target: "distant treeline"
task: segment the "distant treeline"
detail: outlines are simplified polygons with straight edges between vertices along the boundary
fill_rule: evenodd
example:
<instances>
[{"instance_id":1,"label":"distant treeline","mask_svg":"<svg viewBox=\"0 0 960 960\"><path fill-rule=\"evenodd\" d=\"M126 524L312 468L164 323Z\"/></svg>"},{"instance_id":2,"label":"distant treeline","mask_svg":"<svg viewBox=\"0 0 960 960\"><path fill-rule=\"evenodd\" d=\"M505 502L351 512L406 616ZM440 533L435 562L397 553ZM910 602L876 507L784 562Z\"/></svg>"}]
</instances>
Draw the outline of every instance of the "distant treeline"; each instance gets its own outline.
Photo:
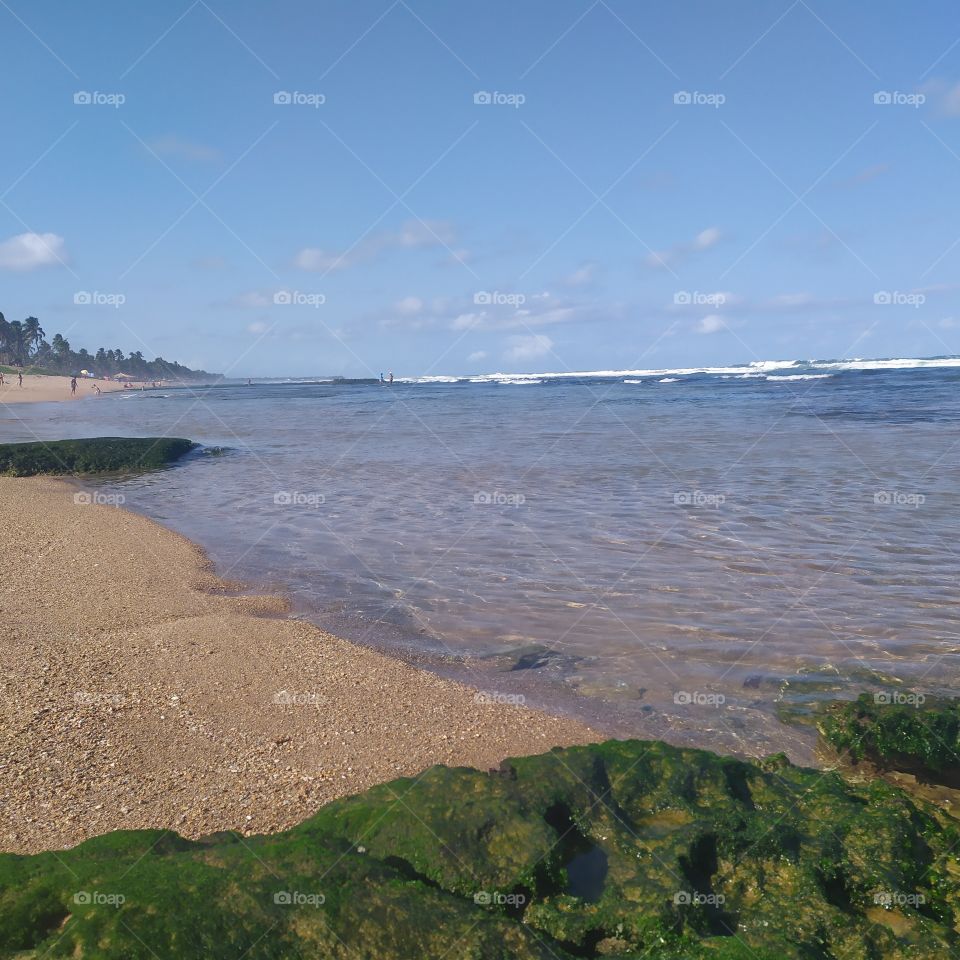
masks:
<instances>
[{"instance_id":1,"label":"distant treeline","mask_svg":"<svg viewBox=\"0 0 960 960\"><path fill-rule=\"evenodd\" d=\"M120 373L144 380L190 380L215 379L218 375L199 370L193 370L178 363L158 357L148 361L139 350L125 355L120 349L112 350L101 347L93 355L84 348L74 351L68 341L58 332L49 342L37 317L29 317L23 321L8 321L0 312L0 362L15 366L33 366L50 373L73 375L85 369L101 377L110 377Z\"/></svg>"}]
</instances>

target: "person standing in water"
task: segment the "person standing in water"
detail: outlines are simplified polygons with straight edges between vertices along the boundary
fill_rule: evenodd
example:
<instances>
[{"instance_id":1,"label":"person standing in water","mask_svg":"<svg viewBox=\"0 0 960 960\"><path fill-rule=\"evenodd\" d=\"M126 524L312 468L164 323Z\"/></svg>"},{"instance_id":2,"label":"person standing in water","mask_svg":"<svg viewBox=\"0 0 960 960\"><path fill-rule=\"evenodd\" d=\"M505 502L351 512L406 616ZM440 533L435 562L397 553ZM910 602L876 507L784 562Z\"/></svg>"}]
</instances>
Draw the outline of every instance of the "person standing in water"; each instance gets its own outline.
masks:
<instances>
[{"instance_id":1,"label":"person standing in water","mask_svg":"<svg viewBox=\"0 0 960 960\"><path fill-rule=\"evenodd\" d=\"M392 371L388 374L389 379L389 383L392 384L394 381L394 377Z\"/></svg>"}]
</instances>

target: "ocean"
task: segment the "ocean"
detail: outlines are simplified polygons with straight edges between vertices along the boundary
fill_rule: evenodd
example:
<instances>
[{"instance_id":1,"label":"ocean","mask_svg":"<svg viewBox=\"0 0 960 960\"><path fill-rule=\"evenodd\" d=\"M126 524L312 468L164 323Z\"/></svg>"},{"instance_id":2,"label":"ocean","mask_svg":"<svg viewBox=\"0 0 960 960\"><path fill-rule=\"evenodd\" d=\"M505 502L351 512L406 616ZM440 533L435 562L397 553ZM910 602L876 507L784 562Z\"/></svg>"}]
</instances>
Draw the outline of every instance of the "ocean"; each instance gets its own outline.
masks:
<instances>
[{"instance_id":1,"label":"ocean","mask_svg":"<svg viewBox=\"0 0 960 960\"><path fill-rule=\"evenodd\" d=\"M892 689L905 696L960 695L959 571L960 567L960 358L930 360L774 361L708 368L401 378L392 384L318 377L104 395L84 402L11 406L2 409L4 441L108 435L187 436L206 448L169 470L84 486L181 532L207 549L219 575L290 596L295 612L336 633L469 681L488 695L568 711L615 732L750 754L785 749L801 761L811 757L812 732L788 722L818 700Z\"/></svg>"}]
</instances>

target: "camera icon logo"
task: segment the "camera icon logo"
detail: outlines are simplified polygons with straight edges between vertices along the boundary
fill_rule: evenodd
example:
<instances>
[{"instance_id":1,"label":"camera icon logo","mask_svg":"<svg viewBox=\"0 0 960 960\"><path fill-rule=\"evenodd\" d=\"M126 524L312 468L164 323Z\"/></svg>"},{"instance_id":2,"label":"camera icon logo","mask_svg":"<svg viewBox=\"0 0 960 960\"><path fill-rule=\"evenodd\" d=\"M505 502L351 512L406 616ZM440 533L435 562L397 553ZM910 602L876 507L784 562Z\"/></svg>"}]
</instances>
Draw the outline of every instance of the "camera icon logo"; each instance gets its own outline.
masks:
<instances>
[{"instance_id":1,"label":"camera icon logo","mask_svg":"<svg viewBox=\"0 0 960 960\"><path fill-rule=\"evenodd\" d=\"M79 105L88 105L92 103L92 93L85 91L74 92L73 99L74 104Z\"/></svg>"},{"instance_id":2,"label":"camera icon logo","mask_svg":"<svg viewBox=\"0 0 960 960\"><path fill-rule=\"evenodd\" d=\"M877 305L888 305L892 303L892 294L888 291L879 291L874 294L874 303Z\"/></svg>"},{"instance_id":3,"label":"camera icon logo","mask_svg":"<svg viewBox=\"0 0 960 960\"><path fill-rule=\"evenodd\" d=\"M474 305L490 305L492 302L492 296L489 292L481 291L474 294Z\"/></svg>"},{"instance_id":4,"label":"camera icon logo","mask_svg":"<svg viewBox=\"0 0 960 960\"><path fill-rule=\"evenodd\" d=\"M490 905L492 902L492 897L490 893L486 891L479 891L474 894L473 900L476 905Z\"/></svg>"},{"instance_id":5,"label":"camera icon logo","mask_svg":"<svg viewBox=\"0 0 960 960\"><path fill-rule=\"evenodd\" d=\"M293 498L291 493L287 491L281 491L274 494L274 505L291 505L293 501Z\"/></svg>"},{"instance_id":6,"label":"camera icon logo","mask_svg":"<svg viewBox=\"0 0 960 960\"><path fill-rule=\"evenodd\" d=\"M888 105L892 103L892 96L890 92L884 91L878 91L874 93L873 99L874 105Z\"/></svg>"},{"instance_id":7,"label":"camera icon logo","mask_svg":"<svg viewBox=\"0 0 960 960\"><path fill-rule=\"evenodd\" d=\"M92 303L92 294L86 291L79 291L74 294L73 301L75 305L88 305Z\"/></svg>"},{"instance_id":8,"label":"camera icon logo","mask_svg":"<svg viewBox=\"0 0 960 960\"><path fill-rule=\"evenodd\" d=\"M275 305L291 305L293 297L290 291L282 290L275 293L273 299Z\"/></svg>"},{"instance_id":9,"label":"camera icon logo","mask_svg":"<svg viewBox=\"0 0 960 960\"><path fill-rule=\"evenodd\" d=\"M274 894L273 900L275 904L282 905L290 905L292 902L292 897L289 891L279 891Z\"/></svg>"},{"instance_id":10,"label":"camera icon logo","mask_svg":"<svg viewBox=\"0 0 960 960\"><path fill-rule=\"evenodd\" d=\"M487 91L479 91L474 93L473 98L474 105L488 105L492 103L492 94Z\"/></svg>"},{"instance_id":11,"label":"camera icon logo","mask_svg":"<svg viewBox=\"0 0 960 960\"><path fill-rule=\"evenodd\" d=\"M288 105L292 103L292 96L290 92L286 91L276 91L273 96L273 101L275 105Z\"/></svg>"},{"instance_id":12,"label":"camera icon logo","mask_svg":"<svg viewBox=\"0 0 960 960\"><path fill-rule=\"evenodd\" d=\"M692 96L690 92L686 91L677 91L672 98L675 105L688 105L692 103Z\"/></svg>"},{"instance_id":13,"label":"camera icon logo","mask_svg":"<svg viewBox=\"0 0 960 960\"><path fill-rule=\"evenodd\" d=\"M88 492L78 492L74 494L73 499L75 505L91 505L93 502L92 494Z\"/></svg>"},{"instance_id":14,"label":"camera icon logo","mask_svg":"<svg viewBox=\"0 0 960 960\"><path fill-rule=\"evenodd\" d=\"M75 904L86 905L91 903L92 898L90 893L86 891L80 891L75 893L73 899Z\"/></svg>"},{"instance_id":15,"label":"camera icon logo","mask_svg":"<svg viewBox=\"0 0 960 960\"><path fill-rule=\"evenodd\" d=\"M691 294L687 291L679 291L674 294L674 305L690 305L692 302Z\"/></svg>"}]
</instances>

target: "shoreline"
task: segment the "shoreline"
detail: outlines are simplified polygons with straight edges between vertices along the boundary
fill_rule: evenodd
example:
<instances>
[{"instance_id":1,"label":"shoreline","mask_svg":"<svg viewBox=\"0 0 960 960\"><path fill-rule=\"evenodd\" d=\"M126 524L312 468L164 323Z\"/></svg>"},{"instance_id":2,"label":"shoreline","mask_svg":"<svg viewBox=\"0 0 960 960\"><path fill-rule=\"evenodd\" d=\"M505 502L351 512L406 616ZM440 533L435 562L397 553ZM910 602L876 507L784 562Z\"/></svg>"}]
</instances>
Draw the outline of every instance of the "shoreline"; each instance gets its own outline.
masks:
<instances>
[{"instance_id":1,"label":"shoreline","mask_svg":"<svg viewBox=\"0 0 960 960\"><path fill-rule=\"evenodd\" d=\"M71 377L52 374L25 374L22 387L17 385L17 377L15 373L4 373L6 383L0 387L0 405L25 403L58 402L86 399L97 395L92 388L95 383L104 394L124 391L124 384L104 379L78 378L77 391L76 395L71 395L70 388Z\"/></svg>"},{"instance_id":2,"label":"shoreline","mask_svg":"<svg viewBox=\"0 0 960 960\"><path fill-rule=\"evenodd\" d=\"M330 801L437 764L491 768L506 757L541 753L554 746L593 742L605 736L578 721L518 705L496 691L484 692L327 633L305 620L289 618L285 599L237 592L239 586L216 577L201 547L142 515L110 505L75 501L76 486L62 480L0 478L0 516L8 538L0 594L7 635L0 652L5 697L0 698L0 734L7 746L0 761L0 850L19 853L67 847L115 829L169 828L191 838L229 829L246 834L274 832L300 822Z\"/></svg>"}]
</instances>

